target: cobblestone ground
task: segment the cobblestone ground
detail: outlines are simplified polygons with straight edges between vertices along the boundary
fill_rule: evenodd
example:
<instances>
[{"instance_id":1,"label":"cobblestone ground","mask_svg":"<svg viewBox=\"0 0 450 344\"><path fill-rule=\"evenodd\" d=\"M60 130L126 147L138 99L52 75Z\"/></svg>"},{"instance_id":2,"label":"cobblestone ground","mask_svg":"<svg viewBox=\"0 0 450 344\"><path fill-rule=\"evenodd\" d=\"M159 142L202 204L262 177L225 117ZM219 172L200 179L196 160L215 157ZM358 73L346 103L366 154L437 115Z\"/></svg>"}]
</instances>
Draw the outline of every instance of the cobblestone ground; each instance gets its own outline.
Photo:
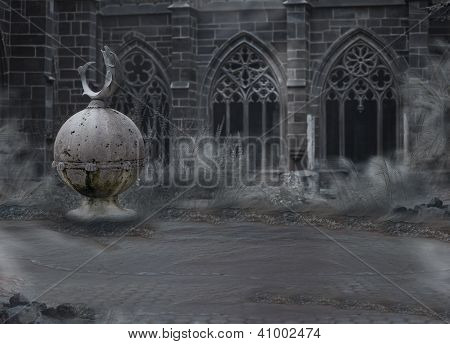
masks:
<instances>
[{"instance_id":1,"label":"cobblestone ground","mask_svg":"<svg viewBox=\"0 0 450 344\"><path fill-rule=\"evenodd\" d=\"M19 291L32 298L47 292L38 299L51 305L66 302L85 302L99 311L98 322L177 323L419 323L440 322L439 318L430 315L430 309L445 317L450 313L450 246L446 243L434 240L405 237L389 237L374 233L347 231L325 231L330 236L386 277L385 279L314 228L295 226L274 226L248 223L220 225L181 223L153 223L154 235L149 239L126 237L59 284L55 284L88 259L99 253L114 238L76 237L49 230L45 222L6 222L0 222L0 291L5 298L12 290Z\"/></svg>"}]
</instances>

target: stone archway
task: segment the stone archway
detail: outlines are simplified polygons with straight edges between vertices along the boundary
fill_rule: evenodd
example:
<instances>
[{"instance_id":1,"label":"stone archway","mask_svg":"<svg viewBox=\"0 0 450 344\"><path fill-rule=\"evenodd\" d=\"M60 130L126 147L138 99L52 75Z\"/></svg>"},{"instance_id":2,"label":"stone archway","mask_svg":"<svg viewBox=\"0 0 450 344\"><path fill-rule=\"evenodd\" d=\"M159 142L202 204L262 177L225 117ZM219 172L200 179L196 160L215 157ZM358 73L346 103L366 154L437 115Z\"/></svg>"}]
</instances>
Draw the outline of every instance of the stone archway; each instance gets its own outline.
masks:
<instances>
[{"instance_id":1,"label":"stone archway","mask_svg":"<svg viewBox=\"0 0 450 344\"><path fill-rule=\"evenodd\" d=\"M389 155L397 149L398 99L393 73L378 52L363 40L359 40L346 49L335 61L328 75L323 96L323 107L326 126L326 157L342 156L357 162L364 161L375 155Z\"/></svg>"},{"instance_id":2,"label":"stone archway","mask_svg":"<svg viewBox=\"0 0 450 344\"><path fill-rule=\"evenodd\" d=\"M274 51L270 49L270 46L261 42L251 34L243 32L237 35L231 39L218 50L211 62L203 83L202 94L202 106L206 111L212 131L217 134L219 128L221 136L238 136L247 141L252 148L251 164L258 170L262 168L276 169L283 164L284 150L283 140L285 128L283 124L286 102L286 98L284 75L278 68L282 66L273 55ZM271 147L266 149L266 145Z\"/></svg>"},{"instance_id":3,"label":"stone archway","mask_svg":"<svg viewBox=\"0 0 450 344\"><path fill-rule=\"evenodd\" d=\"M399 94L399 88L405 78L404 73L408 67L405 61L401 58L377 36L369 30L358 28L347 33L329 48L315 74L312 85L311 94L317 100L311 107L312 111L317 113L320 120L320 157L326 161L333 157L345 157L357 162L363 161L374 155L390 155L403 146L403 123L400 111L403 102Z\"/></svg>"}]
</instances>

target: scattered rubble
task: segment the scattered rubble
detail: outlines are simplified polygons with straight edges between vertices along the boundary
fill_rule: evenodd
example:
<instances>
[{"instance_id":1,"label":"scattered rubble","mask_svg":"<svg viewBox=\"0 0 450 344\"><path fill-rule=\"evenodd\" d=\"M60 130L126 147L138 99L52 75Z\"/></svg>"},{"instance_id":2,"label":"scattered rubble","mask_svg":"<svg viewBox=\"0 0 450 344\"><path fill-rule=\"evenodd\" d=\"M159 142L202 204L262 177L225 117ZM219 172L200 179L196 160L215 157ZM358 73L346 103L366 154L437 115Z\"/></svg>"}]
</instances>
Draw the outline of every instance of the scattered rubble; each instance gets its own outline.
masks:
<instances>
[{"instance_id":1,"label":"scattered rubble","mask_svg":"<svg viewBox=\"0 0 450 344\"><path fill-rule=\"evenodd\" d=\"M418 210L416 209L407 208L402 206L398 206L400 207L396 207L391 211L395 214L410 215L416 215L418 214Z\"/></svg>"},{"instance_id":2,"label":"scattered rubble","mask_svg":"<svg viewBox=\"0 0 450 344\"><path fill-rule=\"evenodd\" d=\"M442 200L436 197L428 203L423 203L419 205L415 205L414 208L408 208L404 206L397 206L392 210L392 214L412 216L421 216L425 218L433 217L444 218L450 218L449 206L444 204Z\"/></svg>"},{"instance_id":3,"label":"scattered rubble","mask_svg":"<svg viewBox=\"0 0 450 344\"><path fill-rule=\"evenodd\" d=\"M25 305L29 304L30 302L23 294L17 293L18 294L14 294L9 300L9 305L12 307L18 306Z\"/></svg>"},{"instance_id":4,"label":"scattered rubble","mask_svg":"<svg viewBox=\"0 0 450 344\"><path fill-rule=\"evenodd\" d=\"M439 221L421 222L421 218L417 217L415 222L411 221L412 217L389 216L380 218L375 218L364 216L353 216L329 214L317 214L312 211L307 212L279 211L265 211L254 209L217 209L206 211L179 209L172 208L163 210L154 220L191 222L203 222L217 224L236 222L258 222L277 225L294 225L299 224L331 230L350 230L376 232L394 236L408 236L434 239L449 242L450 240L450 228L448 224L449 220L444 218Z\"/></svg>"},{"instance_id":5,"label":"scattered rubble","mask_svg":"<svg viewBox=\"0 0 450 344\"><path fill-rule=\"evenodd\" d=\"M427 204L428 209L429 208L433 208L446 209L449 207L447 206L443 207L443 201L436 197L432 199L430 203Z\"/></svg>"},{"instance_id":6,"label":"scattered rubble","mask_svg":"<svg viewBox=\"0 0 450 344\"><path fill-rule=\"evenodd\" d=\"M95 311L84 304L74 304L66 303L59 305L56 307L47 307L46 303L35 302L37 301L30 302L24 295L17 293L10 298L8 303L0 304L0 323L13 324L26 324L49 323L92 323L95 321L96 317Z\"/></svg>"},{"instance_id":7,"label":"scattered rubble","mask_svg":"<svg viewBox=\"0 0 450 344\"><path fill-rule=\"evenodd\" d=\"M148 222L159 221L185 221L215 223L238 222L256 222L287 225L305 224L333 230L341 230L345 229L378 232L396 236L403 235L436 239L450 242L450 208L440 198L434 197L429 202L415 205L399 204L388 213L364 214L357 216L352 216L344 212L339 212L322 204L303 202L301 208L265 207L260 203L255 204L248 202L245 207L225 207L211 206L196 209L192 207L192 201L188 202L192 208L171 206L159 211L160 204L168 203L166 199L157 197L151 193L140 192L139 195L147 195L137 203L146 204L153 200L152 206L148 209L141 209L141 214L155 214ZM117 237L122 235L148 238L153 238L154 230L151 225L140 223L144 216L133 223L124 224L108 222L80 224L68 221L64 217L64 212L56 207L49 207L42 209L36 206L4 204L0 206L0 220L45 220L48 228L57 231L77 236L96 237ZM287 199L283 196L279 199Z\"/></svg>"}]
</instances>

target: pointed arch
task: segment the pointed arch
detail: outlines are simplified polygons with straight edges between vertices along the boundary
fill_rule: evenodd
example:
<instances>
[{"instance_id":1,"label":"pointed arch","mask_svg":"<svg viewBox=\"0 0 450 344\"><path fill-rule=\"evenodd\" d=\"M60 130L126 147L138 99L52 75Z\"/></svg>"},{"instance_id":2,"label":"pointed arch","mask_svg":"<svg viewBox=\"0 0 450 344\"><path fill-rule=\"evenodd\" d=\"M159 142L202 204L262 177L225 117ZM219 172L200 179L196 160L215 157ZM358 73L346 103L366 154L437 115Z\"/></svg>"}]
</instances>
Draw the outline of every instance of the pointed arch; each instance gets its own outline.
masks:
<instances>
[{"instance_id":1,"label":"pointed arch","mask_svg":"<svg viewBox=\"0 0 450 344\"><path fill-rule=\"evenodd\" d=\"M284 75L280 70L280 64L273 50L254 36L248 33L240 33L231 39L217 51L210 64L203 85L202 95L203 99L202 105L207 114L211 129L215 132L220 128L221 136L238 136L243 137L256 147L250 160L256 170L268 168L278 168L282 162L284 151L281 138L285 135L282 127L286 103L286 98Z\"/></svg>"},{"instance_id":2,"label":"pointed arch","mask_svg":"<svg viewBox=\"0 0 450 344\"><path fill-rule=\"evenodd\" d=\"M397 91L403 80L403 72L407 69L406 65L389 46L385 44L374 34L368 30L359 28L349 32L331 46L324 57L316 75L313 80L312 94L320 101L316 104L320 118L321 157L340 156L346 157L356 161L363 161L373 155L379 155L391 153L401 146L401 129L402 123L399 110L401 101Z\"/></svg>"},{"instance_id":3,"label":"pointed arch","mask_svg":"<svg viewBox=\"0 0 450 344\"><path fill-rule=\"evenodd\" d=\"M403 83L405 78L405 73L408 68L408 64L404 58L398 56L394 50L376 34L369 29L365 28L354 28L356 29L349 30L330 46L321 61L313 78L311 93L316 96L320 93L334 61L346 50L360 40L374 49L383 59L389 67L395 74L396 81L399 83Z\"/></svg>"},{"instance_id":4,"label":"pointed arch","mask_svg":"<svg viewBox=\"0 0 450 344\"><path fill-rule=\"evenodd\" d=\"M252 48L266 60L272 72L280 90L284 98L287 93L285 88L286 82L286 73L285 75L283 64L279 58L277 50L270 44L262 41L257 37L251 33L246 31L242 31L232 37L220 47L215 52L206 70L206 72L202 82L201 93L200 108L201 112L209 115L208 106L209 108L210 92L214 79L219 69L229 55L241 45L246 44ZM281 102L286 105L286 100Z\"/></svg>"},{"instance_id":5,"label":"pointed arch","mask_svg":"<svg viewBox=\"0 0 450 344\"><path fill-rule=\"evenodd\" d=\"M112 100L112 106L131 117L141 130L150 160L160 158L167 160L169 152L168 144L170 132L169 119L170 121L171 99L170 81L166 69L162 66L169 66L166 60L161 56L157 50L140 38L135 36L126 36L124 44L118 49L118 56L121 61L124 78L123 87Z\"/></svg>"}]
</instances>

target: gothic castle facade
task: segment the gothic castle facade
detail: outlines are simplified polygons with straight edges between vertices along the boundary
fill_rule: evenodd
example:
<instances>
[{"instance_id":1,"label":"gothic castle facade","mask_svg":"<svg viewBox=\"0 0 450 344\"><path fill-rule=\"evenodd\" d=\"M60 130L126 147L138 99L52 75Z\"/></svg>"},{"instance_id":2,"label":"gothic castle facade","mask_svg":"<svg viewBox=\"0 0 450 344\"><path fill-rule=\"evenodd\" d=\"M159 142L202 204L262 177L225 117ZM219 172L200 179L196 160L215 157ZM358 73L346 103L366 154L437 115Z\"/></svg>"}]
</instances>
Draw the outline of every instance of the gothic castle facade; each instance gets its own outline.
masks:
<instances>
[{"instance_id":1,"label":"gothic castle facade","mask_svg":"<svg viewBox=\"0 0 450 344\"><path fill-rule=\"evenodd\" d=\"M425 78L430 65L449 58L445 48L450 42L450 23L442 13L429 11L434 2L425 0L106 0L28 0L16 1L11 0L0 3L1 55L1 120L12 122L25 134L35 151L36 170L44 174L52 160L52 147L55 134L64 121L87 105L88 99L83 97L77 67L89 61L97 61L99 72L91 76L101 84L101 48L106 44L121 58L125 79L122 92L113 101L113 106L130 115L146 136L152 131L164 132L169 125L190 133L205 127L215 130L220 126L222 135L268 136L285 140L284 153L291 169L314 168L312 161L302 164L306 156L311 160L341 155L357 162L375 155L387 155L408 145L401 88L412 74L418 79ZM444 117L443 130L449 133Z\"/></svg>"}]
</instances>

